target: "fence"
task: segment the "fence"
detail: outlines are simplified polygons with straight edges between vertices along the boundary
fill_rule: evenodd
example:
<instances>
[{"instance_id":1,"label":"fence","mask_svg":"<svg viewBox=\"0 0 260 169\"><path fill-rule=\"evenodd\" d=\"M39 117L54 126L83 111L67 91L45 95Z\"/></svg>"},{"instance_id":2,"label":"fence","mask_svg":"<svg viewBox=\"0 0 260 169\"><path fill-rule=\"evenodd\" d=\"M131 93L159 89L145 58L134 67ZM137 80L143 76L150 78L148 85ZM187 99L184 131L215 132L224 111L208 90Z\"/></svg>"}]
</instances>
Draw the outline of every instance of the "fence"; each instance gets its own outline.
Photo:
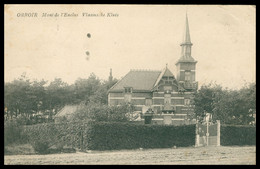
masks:
<instances>
[{"instance_id":1,"label":"fence","mask_svg":"<svg viewBox=\"0 0 260 169\"><path fill-rule=\"evenodd\" d=\"M209 123L199 124L201 123L196 124L196 141L195 146L220 146L220 122L218 119L217 123Z\"/></svg>"}]
</instances>

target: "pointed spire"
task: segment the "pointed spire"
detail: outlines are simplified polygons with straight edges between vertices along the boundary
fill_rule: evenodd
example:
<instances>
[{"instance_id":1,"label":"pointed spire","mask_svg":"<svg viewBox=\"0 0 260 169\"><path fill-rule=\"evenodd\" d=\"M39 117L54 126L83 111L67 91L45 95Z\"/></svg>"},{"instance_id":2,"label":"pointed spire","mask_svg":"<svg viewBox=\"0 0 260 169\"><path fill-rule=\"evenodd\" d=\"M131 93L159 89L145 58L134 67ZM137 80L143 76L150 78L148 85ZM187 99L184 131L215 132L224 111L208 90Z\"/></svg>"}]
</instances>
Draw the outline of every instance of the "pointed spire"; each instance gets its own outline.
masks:
<instances>
[{"instance_id":1,"label":"pointed spire","mask_svg":"<svg viewBox=\"0 0 260 169\"><path fill-rule=\"evenodd\" d=\"M183 44L191 44L190 35L189 29L189 25L188 21L187 10L186 13L186 19L185 28L184 35Z\"/></svg>"},{"instance_id":2,"label":"pointed spire","mask_svg":"<svg viewBox=\"0 0 260 169\"><path fill-rule=\"evenodd\" d=\"M180 45L182 49L181 52L181 58L178 60L176 64L180 62L196 62L192 56L191 55L191 49L193 44L191 42L189 28L188 18L187 11L186 12L186 16L185 25L183 42Z\"/></svg>"}]
</instances>

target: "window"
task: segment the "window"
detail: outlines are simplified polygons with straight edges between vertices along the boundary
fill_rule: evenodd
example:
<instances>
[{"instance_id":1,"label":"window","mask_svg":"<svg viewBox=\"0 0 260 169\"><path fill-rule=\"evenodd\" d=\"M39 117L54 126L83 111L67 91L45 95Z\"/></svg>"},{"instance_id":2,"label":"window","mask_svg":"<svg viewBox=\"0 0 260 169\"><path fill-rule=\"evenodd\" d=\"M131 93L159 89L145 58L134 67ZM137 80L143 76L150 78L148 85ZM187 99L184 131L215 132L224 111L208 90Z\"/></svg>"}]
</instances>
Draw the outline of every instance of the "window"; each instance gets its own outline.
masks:
<instances>
[{"instance_id":1,"label":"window","mask_svg":"<svg viewBox=\"0 0 260 169\"><path fill-rule=\"evenodd\" d=\"M145 101L145 105L148 106L152 106L152 99L146 99Z\"/></svg>"},{"instance_id":2,"label":"window","mask_svg":"<svg viewBox=\"0 0 260 169\"><path fill-rule=\"evenodd\" d=\"M132 93L132 87L125 87L125 93Z\"/></svg>"},{"instance_id":3,"label":"window","mask_svg":"<svg viewBox=\"0 0 260 169\"><path fill-rule=\"evenodd\" d=\"M129 103L130 101L131 103L132 95L132 87L125 87L124 94L124 98L125 102Z\"/></svg>"},{"instance_id":4,"label":"window","mask_svg":"<svg viewBox=\"0 0 260 169\"><path fill-rule=\"evenodd\" d=\"M166 105L167 104L171 104L171 94L165 94L164 97L164 104Z\"/></svg>"},{"instance_id":5,"label":"window","mask_svg":"<svg viewBox=\"0 0 260 169\"><path fill-rule=\"evenodd\" d=\"M127 93L124 95L124 98L125 102L129 103L129 101L130 103L132 98L131 94Z\"/></svg>"},{"instance_id":6,"label":"window","mask_svg":"<svg viewBox=\"0 0 260 169\"><path fill-rule=\"evenodd\" d=\"M190 81L191 79L191 73L189 71L185 71L185 81Z\"/></svg>"},{"instance_id":7,"label":"window","mask_svg":"<svg viewBox=\"0 0 260 169\"><path fill-rule=\"evenodd\" d=\"M190 99L185 99L184 102L185 105L190 105Z\"/></svg>"}]
</instances>

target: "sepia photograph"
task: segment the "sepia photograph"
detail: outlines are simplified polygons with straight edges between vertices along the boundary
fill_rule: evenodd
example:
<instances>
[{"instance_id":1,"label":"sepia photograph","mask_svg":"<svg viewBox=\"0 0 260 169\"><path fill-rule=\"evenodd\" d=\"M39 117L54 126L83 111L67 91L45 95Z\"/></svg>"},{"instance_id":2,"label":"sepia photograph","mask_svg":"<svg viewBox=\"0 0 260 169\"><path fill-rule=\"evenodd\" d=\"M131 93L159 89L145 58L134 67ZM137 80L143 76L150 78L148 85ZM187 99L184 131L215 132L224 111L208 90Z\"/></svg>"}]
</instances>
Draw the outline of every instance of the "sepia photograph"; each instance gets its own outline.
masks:
<instances>
[{"instance_id":1,"label":"sepia photograph","mask_svg":"<svg viewBox=\"0 0 260 169\"><path fill-rule=\"evenodd\" d=\"M256 5L152 5L116 4L112 5L90 4L4 4L4 165L256 165Z\"/></svg>"}]
</instances>

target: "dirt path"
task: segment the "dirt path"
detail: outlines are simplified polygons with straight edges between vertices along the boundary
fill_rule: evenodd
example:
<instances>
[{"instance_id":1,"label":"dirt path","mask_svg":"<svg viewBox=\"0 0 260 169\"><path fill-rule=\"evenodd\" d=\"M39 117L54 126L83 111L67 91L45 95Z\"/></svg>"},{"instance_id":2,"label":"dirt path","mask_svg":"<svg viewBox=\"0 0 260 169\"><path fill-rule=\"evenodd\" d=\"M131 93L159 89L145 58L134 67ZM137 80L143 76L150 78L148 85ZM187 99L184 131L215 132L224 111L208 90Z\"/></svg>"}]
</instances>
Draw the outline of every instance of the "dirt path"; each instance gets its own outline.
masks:
<instances>
[{"instance_id":1,"label":"dirt path","mask_svg":"<svg viewBox=\"0 0 260 169\"><path fill-rule=\"evenodd\" d=\"M192 148L162 149L133 150L109 151L104 151L85 153L79 152L75 153L61 154L37 155L9 155L4 157L4 161L5 165L16 164L23 164L32 165L30 164L40 165L44 164L49 165L63 165L70 164L74 165L81 164L79 165L86 164L84 165L93 164L141 164L139 165L148 164L180 164L184 165L197 164L256 164L256 146L248 146L246 147L208 147Z\"/></svg>"}]
</instances>

